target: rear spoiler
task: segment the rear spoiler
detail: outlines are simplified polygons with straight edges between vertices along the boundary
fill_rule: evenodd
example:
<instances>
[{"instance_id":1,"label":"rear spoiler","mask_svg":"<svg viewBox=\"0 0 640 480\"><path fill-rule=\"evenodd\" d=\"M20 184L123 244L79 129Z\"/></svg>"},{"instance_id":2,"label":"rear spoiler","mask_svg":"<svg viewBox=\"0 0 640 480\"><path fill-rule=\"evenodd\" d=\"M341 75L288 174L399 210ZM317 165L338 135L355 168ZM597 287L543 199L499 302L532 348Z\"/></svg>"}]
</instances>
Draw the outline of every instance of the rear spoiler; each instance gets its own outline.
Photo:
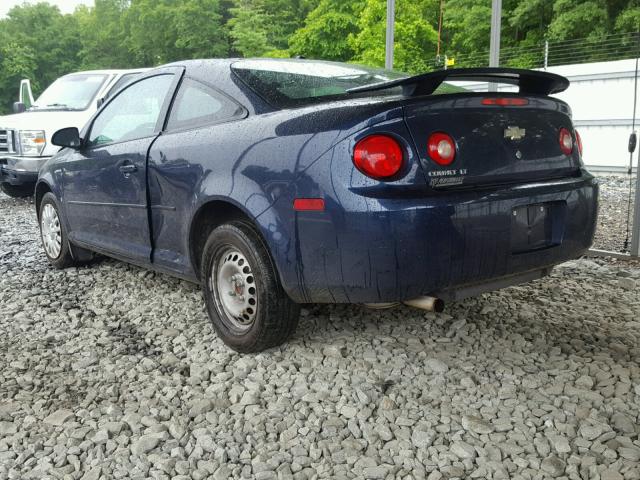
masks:
<instances>
[{"instance_id":1,"label":"rear spoiler","mask_svg":"<svg viewBox=\"0 0 640 480\"><path fill-rule=\"evenodd\" d=\"M561 92L567 89L570 83L568 79L560 75L532 70L511 68L463 68L431 72L410 77L358 87L347 90L348 93L357 93L382 90L397 87L402 87L404 96L419 96L432 94L445 80L452 81L468 81L498 83L518 85L520 94L548 95Z\"/></svg>"}]
</instances>

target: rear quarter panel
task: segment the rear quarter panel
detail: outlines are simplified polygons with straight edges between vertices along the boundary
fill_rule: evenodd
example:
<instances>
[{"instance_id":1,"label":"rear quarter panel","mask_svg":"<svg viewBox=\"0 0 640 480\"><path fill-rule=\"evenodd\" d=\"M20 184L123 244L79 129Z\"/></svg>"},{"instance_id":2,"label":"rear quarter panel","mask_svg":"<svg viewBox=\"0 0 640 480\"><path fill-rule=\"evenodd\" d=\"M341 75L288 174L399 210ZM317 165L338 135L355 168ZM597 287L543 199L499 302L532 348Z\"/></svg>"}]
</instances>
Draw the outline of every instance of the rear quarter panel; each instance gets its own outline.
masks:
<instances>
[{"instance_id":1,"label":"rear quarter panel","mask_svg":"<svg viewBox=\"0 0 640 480\"><path fill-rule=\"evenodd\" d=\"M379 103L357 102L361 108L353 108L353 103L345 103L328 108L323 106L261 114L225 123L191 129L184 131L163 133L150 149L148 177L155 245L154 262L179 274L194 276L199 259L190 258L189 249L191 222L200 207L214 200L226 201L238 207L254 220L276 254L283 239L273 235L274 222L262 215L308 168L335 145L371 123L384 121L391 117L401 117L401 108L390 111ZM290 211L280 213L290 216L294 213Z\"/></svg>"}]
</instances>

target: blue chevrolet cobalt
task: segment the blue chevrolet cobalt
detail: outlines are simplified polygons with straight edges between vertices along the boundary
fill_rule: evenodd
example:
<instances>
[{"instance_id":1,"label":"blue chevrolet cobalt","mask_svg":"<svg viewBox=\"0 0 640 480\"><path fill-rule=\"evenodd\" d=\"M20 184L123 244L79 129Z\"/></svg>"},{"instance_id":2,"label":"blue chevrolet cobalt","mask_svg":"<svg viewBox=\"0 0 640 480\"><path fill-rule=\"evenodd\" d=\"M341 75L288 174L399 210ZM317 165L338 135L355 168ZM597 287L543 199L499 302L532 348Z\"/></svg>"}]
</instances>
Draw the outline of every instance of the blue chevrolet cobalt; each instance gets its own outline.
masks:
<instances>
[{"instance_id":1,"label":"blue chevrolet cobalt","mask_svg":"<svg viewBox=\"0 0 640 480\"><path fill-rule=\"evenodd\" d=\"M548 73L514 69L456 69L413 76L347 64L303 60L190 60L152 69L111 97L80 132L74 128L59 129L52 142L63 148L41 170L36 190L36 204L44 253L56 269L77 265L101 254L199 283L215 330L226 344L239 352L255 352L281 344L296 331L300 303L360 303L382 308L402 303L429 310L442 310L443 303L543 277L557 264L581 256L592 244L597 214L598 186L582 164L580 138L572 124L570 106L550 95L567 89L567 79ZM470 82L476 85L473 91L463 88Z\"/></svg>"}]
</instances>

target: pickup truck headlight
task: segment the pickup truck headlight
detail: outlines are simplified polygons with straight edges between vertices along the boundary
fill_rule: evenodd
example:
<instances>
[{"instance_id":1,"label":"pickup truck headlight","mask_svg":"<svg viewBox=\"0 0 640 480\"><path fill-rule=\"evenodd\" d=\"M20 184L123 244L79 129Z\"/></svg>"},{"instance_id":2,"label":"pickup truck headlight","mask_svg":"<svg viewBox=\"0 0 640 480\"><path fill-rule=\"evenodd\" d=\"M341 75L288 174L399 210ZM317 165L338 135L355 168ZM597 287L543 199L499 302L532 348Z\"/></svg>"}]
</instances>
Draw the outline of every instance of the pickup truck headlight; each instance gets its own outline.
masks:
<instances>
[{"instance_id":1,"label":"pickup truck headlight","mask_svg":"<svg viewBox=\"0 0 640 480\"><path fill-rule=\"evenodd\" d=\"M39 130L21 130L19 133L19 140L21 148L21 154L25 156L40 156L44 150L46 144L45 131Z\"/></svg>"}]
</instances>

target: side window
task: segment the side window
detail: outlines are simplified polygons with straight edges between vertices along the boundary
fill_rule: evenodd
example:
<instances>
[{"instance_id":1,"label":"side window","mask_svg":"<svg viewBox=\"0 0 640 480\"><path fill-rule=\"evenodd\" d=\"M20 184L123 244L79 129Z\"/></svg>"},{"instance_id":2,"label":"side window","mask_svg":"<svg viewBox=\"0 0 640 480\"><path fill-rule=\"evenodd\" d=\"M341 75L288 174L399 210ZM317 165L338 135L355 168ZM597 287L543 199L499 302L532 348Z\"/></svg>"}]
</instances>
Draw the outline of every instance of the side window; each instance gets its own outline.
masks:
<instances>
[{"instance_id":1,"label":"side window","mask_svg":"<svg viewBox=\"0 0 640 480\"><path fill-rule=\"evenodd\" d=\"M137 77L138 73L131 73L129 74L125 74L120 77L114 84L110 89L105 96L105 100L109 98L119 91L122 88L131 82Z\"/></svg>"},{"instance_id":2,"label":"side window","mask_svg":"<svg viewBox=\"0 0 640 480\"><path fill-rule=\"evenodd\" d=\"M115 143L153 135L160 111L173 80L173 75L158 75L138 82L128 87L117 96L99 115L94 122L89 135L88 146L93 146L111 143Z\"/></svg>"},{"instance_id":3,"label":"side window","mask_svg":"<svg viewBox=\"0 0 640 480\"><path fill-rule=\"evenodd\" d=\"M169 117L167 130L186 128L220 122L232 118L241 112L241 108L223 95L201 83L185 77L182 83L175 100Z\"/></svg>"}]
</instances>

